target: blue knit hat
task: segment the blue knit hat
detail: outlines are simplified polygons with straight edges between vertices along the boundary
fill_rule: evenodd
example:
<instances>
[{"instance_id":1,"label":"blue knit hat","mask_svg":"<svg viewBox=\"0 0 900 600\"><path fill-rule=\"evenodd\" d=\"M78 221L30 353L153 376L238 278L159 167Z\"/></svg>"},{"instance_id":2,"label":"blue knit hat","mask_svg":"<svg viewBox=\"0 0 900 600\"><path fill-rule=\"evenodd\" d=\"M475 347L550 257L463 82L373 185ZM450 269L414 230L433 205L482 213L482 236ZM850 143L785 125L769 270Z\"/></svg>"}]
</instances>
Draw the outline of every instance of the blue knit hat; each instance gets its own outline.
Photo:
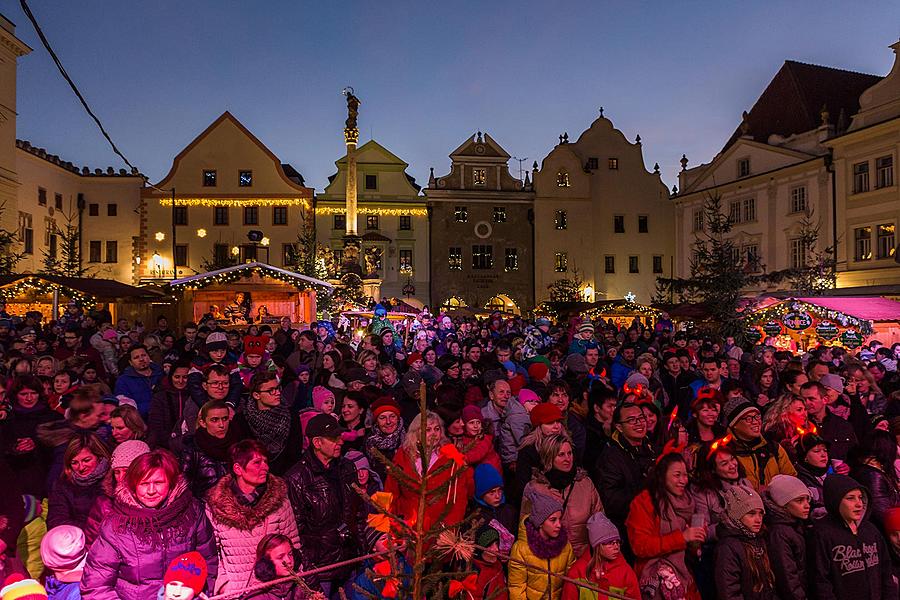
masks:
<instances>
[{"instance_id":1,"label":"blue knit hat","mask_svg":"<svg viewBox=\"0 0 900 600\"><path fill-rule=\"evenodd\" d=\"M489 464L484 463L479 465L474 469L475 492L475 497L477 502L485 506L482 496L496 487L503 487L503 481L502 477L495 467ZM500 502L506 502L504 496Z\"/></svg>"}]
</instances>

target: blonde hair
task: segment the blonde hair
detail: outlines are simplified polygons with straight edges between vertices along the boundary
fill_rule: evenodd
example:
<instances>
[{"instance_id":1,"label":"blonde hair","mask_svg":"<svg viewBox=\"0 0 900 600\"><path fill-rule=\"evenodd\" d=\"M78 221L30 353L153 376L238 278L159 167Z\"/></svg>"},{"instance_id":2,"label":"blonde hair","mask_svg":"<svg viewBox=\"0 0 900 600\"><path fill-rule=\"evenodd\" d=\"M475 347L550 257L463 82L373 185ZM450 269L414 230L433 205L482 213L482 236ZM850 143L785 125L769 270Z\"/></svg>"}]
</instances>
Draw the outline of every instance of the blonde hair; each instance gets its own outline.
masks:
<instances>
[{"instance_id":1,"label":"blonde hair","mask_svg":"<svg viewBox=\"0 0 900 600\"><path fill-rule=\"evenodd\" d=\"M110 413L110 418L120 417L128 429L134 433L134 439L143 439L147 431L147 426L141 417L137 409L130 405L125 404L117 407Z\"/></svg>"},{"instance_id":2,"label":"blonde hair","mask_svg":"<svg viewBox=\"0 0 900 600\"><path fill-rule=\"evenodd\" d=\"M570 436L566 433L562 433L549 436L543 439L536 448L540 457L541 463L542 471L546 472L553 468L554 461L564 444L568 443L574 451L574 445Z\"/></svg>"},{"instance_id":3,"label":"blonde hair","mask_svg":"<svg viewBox=\"0 0 900 600\"><path fill-rule=\"evenodd\" d=\"M418 414L412 421L401 446L412 459L419 456L419 445L422 423L422 415ZM441 434L440 438L435 449L443 446L449 443L449 439L447 438L444 425L442 420L437 413L430 411L425 412L426 419L426 423L434 423L439 426Z\"/></svg>"}]
</instances>

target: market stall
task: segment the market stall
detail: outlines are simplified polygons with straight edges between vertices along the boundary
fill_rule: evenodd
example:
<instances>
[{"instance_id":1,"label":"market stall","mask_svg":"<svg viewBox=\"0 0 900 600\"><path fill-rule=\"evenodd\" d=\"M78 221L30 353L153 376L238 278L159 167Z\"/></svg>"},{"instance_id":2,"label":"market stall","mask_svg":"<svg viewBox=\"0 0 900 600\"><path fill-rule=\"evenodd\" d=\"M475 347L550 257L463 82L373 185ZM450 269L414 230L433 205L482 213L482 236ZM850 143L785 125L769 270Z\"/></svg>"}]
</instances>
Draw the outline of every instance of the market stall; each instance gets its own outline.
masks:
<instances>
[{"instance_id":1,"label":"market stall","mask_svg":"<svg viewBox=\"0 0 900 600\"><path fill-rule=\"evenodd\" d=\"M215 316L225 326L245 326L250 323L277 325L284 316L290 317L292 323L309 323L316 319L316 294L332 294L333 286L324 281L259 262L251 262L191 276L171 281L167 286L180 298L179 309L181 321L198 321L208 314Z\"/></svg>"},{"instance_id":2,"label":"market stall","mask_svg":"<svg viewBox=\"0 0 900 600\"><path fill-rule=\"evenodd\" d=\"M821 343L844 346L852 350L872 339L877 339L887 345L900 341L900 302L880 297L849 297L830 296L782 299L766 298L745 312L745 321L747 328L745 335L748 342L756 343L770 337L776 347L803 350Z\"/></svg>"},{"instance_id":3,"label":"market stall","mask_svg":"<svg viewBox=\"0 0 900 600\"><path fill-rule=\"evenodd\" d=\"M621 299L592 302L590 307L582 311L583 316L593 321L602 319L607 323L611 322L618 328L629 328L635 319L652 329L661 314L659 310L651 306L639 304L630 299Z\"/></svg>"},{"instance_id":4,"label":"market stall","mask_svg":"<svg viewBox=\"0 0 900 600\"><path fill-rule=\"evenodd\" d=\"M7 302L6 311L11 315L24 317L29 310L39 312L48 320L60 317L69 303L74 303L86 312L100 305L111 313L114 323L117 318L125 318L131 321L142 321L145 325L154 324L157 315L174 316L174 301L156 286L136 287L113 280L97 278L72 277L38 274L19 274L0 277L0 296Z\"/></svg>"}]
</instances>

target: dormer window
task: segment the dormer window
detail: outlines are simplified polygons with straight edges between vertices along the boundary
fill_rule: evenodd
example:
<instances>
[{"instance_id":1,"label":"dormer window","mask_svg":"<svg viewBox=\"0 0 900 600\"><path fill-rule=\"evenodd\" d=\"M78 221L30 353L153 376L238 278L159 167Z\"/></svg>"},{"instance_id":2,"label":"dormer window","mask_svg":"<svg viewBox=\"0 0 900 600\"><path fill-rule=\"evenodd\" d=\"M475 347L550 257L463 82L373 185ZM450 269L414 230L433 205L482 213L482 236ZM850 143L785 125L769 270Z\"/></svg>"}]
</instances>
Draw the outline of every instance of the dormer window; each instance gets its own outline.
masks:
<instances>
[{"instance_id":1,"label":"dormer window","mask_svg":"<svg viewBox=\"0 0 900 600\"><path fill-rule=\"evenodd\" d=\"M217 174L216 170L204 170L203 175L202 182L204 187L216 187L217 181Z\"/></svg>"},{"instance_id":2,"label":"dormer window","mask_svg":"<svg viewBox=\"0 0 900 600\"><path fill-rule=\"evenodd\" d=\"M750 158L742 158L737 161L737 174L738 178L748 177L751 173L750 164Z\"/></svg>"},{"instance_id":3,"label":"dormer window","mask_svg":"<svg viewBox=\"0 0 900 600\"><path fill-rule=\"evenodd\" d=\"M558 187L570 187L569 177L567 171L562 170L557 173L557 183Z\"/></svg>"},{"instance_id":4,"label":"dormer window","mask_svg":"<svg viewBox=\"0 0 900 600\"><path fill-rule=\"evenodd\" d=\"M484 186L486 183L486 169L482 168L474 168L473 171L473 184L476 186Z\"/></svg>"}]
</instances>

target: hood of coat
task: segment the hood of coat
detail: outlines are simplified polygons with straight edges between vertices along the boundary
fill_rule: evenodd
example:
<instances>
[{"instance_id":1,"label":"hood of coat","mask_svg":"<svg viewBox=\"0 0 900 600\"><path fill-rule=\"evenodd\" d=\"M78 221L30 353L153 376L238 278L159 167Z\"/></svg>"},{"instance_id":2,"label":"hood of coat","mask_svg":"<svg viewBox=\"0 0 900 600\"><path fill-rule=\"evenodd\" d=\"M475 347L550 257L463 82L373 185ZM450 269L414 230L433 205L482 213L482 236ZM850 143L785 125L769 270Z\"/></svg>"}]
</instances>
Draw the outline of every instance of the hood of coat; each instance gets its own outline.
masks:
<instances>
[{"instance_id":1,"label":"hood of coat","mask_svg":"<svg viewBox=\"0 0 900 600\"><path fill-rule=\"evenodd\" d=\"M839 506L844 496L851 491L855 489L861 489L865 497L867 509L867 515L871 505L870 500L870 495L866 487L849 476L833 474L826 477L823 486L823 502L829 514L834 517L840 519Z\"/></svg>"},{"instance_id":2,"label":"hood of coat","mask_svg":"<svg viewBox=\"0 0 900 600\"><path fill-rule=\"evenodd\" d=\"M756 544L763 544L765 530L763 529L757 534L753 535L741 524L733 523L726 515L716 526L716 532L719 540L721 541L727 538L732 537L736 538L745 543Z\"/></svg>"},{"instance_id":3,"label":"hood of coat","mask_svg":"<svg viewBox=\"0 0 900 600\"><path fill-rule=\"evenodd\" d=\"M238 501L232 489L233 475L229 474L221 478L210 490L207 499L213 521L236 529L249 531L284 504L288 495L286 485L282 479L270 474L267 479L265 492L254 505L250 506L242 504Z\"/></svg>"}]
</instances>

